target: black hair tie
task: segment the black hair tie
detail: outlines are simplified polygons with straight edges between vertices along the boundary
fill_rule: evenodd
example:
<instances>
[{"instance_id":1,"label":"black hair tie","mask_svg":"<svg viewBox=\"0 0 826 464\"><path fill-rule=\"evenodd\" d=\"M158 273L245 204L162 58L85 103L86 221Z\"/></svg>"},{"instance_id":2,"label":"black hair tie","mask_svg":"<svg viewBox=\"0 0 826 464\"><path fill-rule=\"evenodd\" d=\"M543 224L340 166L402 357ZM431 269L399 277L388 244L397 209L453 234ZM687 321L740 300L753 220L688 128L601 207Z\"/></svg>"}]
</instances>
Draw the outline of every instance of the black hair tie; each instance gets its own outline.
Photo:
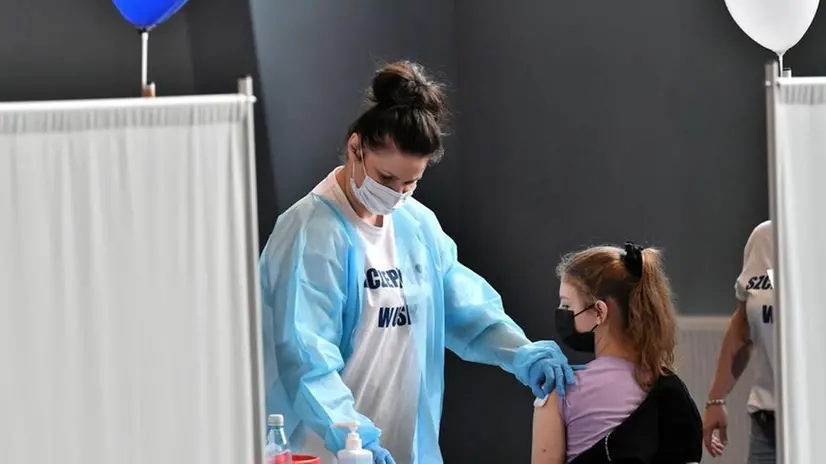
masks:
<instances>
[{"instance_id":1,"label":"black hair tie","mask_svg":"<svg viewBox=\"0 0 826 464\"><path fill-rule=\"evenodd\" d=\"M625 246L625 251L621 258L623 263L630 274L639 279L641 279L643 274L643 246L637 245L630 241L626 241Z\"/></svg>"}]
</instances>

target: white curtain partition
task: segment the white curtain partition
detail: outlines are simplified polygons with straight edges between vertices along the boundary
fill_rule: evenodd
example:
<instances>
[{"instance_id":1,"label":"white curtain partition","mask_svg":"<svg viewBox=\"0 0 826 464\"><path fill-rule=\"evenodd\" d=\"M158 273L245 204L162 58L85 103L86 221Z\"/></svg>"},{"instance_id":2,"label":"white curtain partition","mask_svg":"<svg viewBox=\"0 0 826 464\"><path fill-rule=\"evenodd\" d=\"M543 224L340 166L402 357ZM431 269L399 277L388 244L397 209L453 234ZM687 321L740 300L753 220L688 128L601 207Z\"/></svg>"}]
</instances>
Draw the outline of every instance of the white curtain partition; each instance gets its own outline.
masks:
<instances>
[{"instance_id":1,"label":"white curtain partition","mask_svg":"<svg viewBox=\"0 0 826 464\"><path fill-rule=\"evenodd\" d=\"M772 183L772 216L776 233L777 255L775 277L778 300L779 369L778 382L780 389L780 429L782 462L786 464L813 464L825 462L822 439L826 434L826 306L824 296L824 281L826 271L826 78L777 78L777 68L771 65L767 71L768 90L770 167Z\"/></svg>"},{"instance_id":2,"label":"white curtain partition","mask_svg":"<svg viewBox=\"0 0 826 464\"><path fill-rule=\"evenodd\" d=\"M11 104L0 105L0 461L4 464L249 464L261 462L263 433L259 365L256 217L251 94L223 96Z\"/></svg>"}]
</instances>

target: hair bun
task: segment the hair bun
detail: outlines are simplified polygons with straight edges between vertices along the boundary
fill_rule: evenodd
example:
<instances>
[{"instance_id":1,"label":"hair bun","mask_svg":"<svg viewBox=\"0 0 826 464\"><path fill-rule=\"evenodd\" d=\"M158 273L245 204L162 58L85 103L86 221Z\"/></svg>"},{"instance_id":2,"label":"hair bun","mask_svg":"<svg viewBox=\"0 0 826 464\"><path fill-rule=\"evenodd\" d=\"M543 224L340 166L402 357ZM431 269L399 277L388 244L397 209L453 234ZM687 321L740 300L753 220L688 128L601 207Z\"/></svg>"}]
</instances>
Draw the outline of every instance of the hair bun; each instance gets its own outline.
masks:
<instances>
[{"instance_id":1,"label":"hair bun","mask_svg":"<svg viewBox=\"0 0 826 464\"><path fill-rule=\"evenodd\" d=\"M425 73L423 67L419 64L407 61L401 61L384 66L378 70L372 82L368 97L374 105L381 108L402 107L427 111L438 121L442 119L445 113L444 94L441 85L430 79Z\"/></svg>"}]
</instances>

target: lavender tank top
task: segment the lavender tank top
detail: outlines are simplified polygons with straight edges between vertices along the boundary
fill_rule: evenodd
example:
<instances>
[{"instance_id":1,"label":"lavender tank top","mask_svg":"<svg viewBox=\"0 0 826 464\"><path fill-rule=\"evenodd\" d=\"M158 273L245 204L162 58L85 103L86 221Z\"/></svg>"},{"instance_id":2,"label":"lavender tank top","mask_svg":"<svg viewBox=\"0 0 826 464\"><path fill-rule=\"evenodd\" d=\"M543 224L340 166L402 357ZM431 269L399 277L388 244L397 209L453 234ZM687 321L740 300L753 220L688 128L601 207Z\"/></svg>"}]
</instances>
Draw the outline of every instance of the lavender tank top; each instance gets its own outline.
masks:
<instances>
[{"instance_id":1,"label":"lavender tank top","mask_svg":"<svg viewBox=\"0 0 826 464\"><path fill-rule=\"evenodd\" d=\"M641 389L634 379L634 365L630 361L620 358L608 356L601 356L587 364L586 369L576 372L576 384L568 388L565 398L560 399L560 411L567 430L567 461L569 462L601 440L609 434L636 410L646 396L646 392Z\"/></svg>"}]
</instances>

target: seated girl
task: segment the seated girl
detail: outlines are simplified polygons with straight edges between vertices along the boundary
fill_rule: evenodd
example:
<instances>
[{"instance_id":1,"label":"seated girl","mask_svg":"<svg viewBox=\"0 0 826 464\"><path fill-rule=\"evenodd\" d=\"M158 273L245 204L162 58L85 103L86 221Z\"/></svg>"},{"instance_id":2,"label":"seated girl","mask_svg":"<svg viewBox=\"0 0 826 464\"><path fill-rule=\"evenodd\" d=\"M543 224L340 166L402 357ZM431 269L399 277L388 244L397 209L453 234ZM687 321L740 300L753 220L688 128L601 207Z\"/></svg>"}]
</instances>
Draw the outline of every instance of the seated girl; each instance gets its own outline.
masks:
<instances>
[{"instance_id":1,"label":"seated girl","mask_svg":"<svg viewBox=\"0 0 826 464\"><path fill-rule=\"evenodd\" d=\"M534 464L555 463L587 464L604 463L635 463L682 464L699 462L702 455L702 426L699 413L684 384L671 370L674 361L675 339L675 319L669 284L660 264L658 251L649 247L645 249L628 242L624 250L616 247L594 247L566 256L556 270L560 280L560 306L555 313L556 328L564 342L575 350L595 353L596 358L577 374L577 380L562 401L554 392L549 398L535 402L532 459Z\"/></svg>"}]
</instances>

